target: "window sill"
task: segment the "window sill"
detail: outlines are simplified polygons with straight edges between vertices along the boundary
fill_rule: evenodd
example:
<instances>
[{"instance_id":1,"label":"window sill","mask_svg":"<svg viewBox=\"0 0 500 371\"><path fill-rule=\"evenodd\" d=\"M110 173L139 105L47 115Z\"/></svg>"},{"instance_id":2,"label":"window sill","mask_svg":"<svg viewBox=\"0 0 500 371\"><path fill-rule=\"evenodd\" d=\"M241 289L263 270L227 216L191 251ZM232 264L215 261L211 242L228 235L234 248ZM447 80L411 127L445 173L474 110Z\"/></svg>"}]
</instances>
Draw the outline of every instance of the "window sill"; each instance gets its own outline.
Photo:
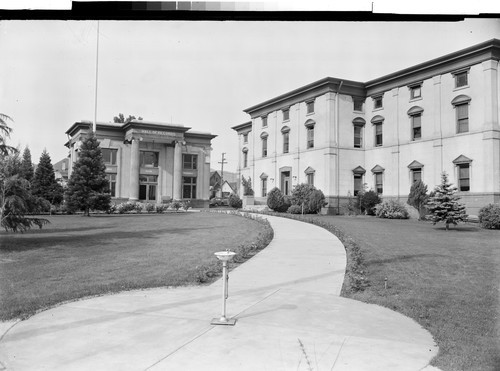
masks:
<instances>
[{"instance_id":1,"label":"window sill","mask_svg":"<svg viewBox=\"0 0 500 371\"><path fill-rule=\"evenodd\" d=\"M379 107L381 108L375 108L371 111L374 112L381 111L385 108L383 107Z\"/></svg>"},{"instance_id":2,"label":"window sill","mask_svg":"<svg viewBox=\"0 0 500 371\"><path fill-rule=\"evenodd\" d=\"M453 89L453 92L462 90L466 89L470 87L469 85L464 85L466 86L457 87Z\"/></svg>"},{"instance_id":3,"label":"window sill","mask_svg":"<svg viewBox=\"0 0 500 371\"><path fill-rule=\"evenodd\" d=\"M415 98L411 98L409 101L410 103L423 100L423 98L421 97L417 97Z\"/></svg>"},{"instance_id":4,"label":"window sill","mask_svg":"<svg viewBox=\"0 0 500 371\"><path fill-rule=\"evenodd\" d=\"M306 113L306 116L311 116L315 114L315 112L309 112L311 113Z\"/></svg>"}]
</instances>

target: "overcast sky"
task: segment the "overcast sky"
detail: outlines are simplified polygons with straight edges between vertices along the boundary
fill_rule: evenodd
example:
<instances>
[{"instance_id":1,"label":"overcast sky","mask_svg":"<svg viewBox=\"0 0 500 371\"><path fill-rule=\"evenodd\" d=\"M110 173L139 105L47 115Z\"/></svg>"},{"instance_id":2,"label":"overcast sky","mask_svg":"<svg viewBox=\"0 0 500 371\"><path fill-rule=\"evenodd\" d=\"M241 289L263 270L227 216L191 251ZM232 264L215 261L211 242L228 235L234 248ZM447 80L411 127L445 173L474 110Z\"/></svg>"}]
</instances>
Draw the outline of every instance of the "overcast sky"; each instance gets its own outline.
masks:
<instances>
[{"instance_id":1,"label":"overcast sky","mask_svg":"<svg viewBox=\"0 0 500 371\"><path fill-rule=\"evenodd\" d=\"M500 21L496 19L467 19L462 22L397 22L246 22L100 21L98 72L97 121L109 122L120 112L142 117L146 120L177 124L219 135L212 143L212 168L220 169L221 152L226 152L226 170L235 171L237 164L237 135L230 127L249 120L243 109L328 76L364 82L493 38L500 38ZM94 93L96 78L96 21L30 21L0 21L0 42L2 53L0 65L0 112L13 117L11 145L30 148L33 162L37 162L45 147L55 163L67 155L65 131L76 121L94 119Z\"/></svg>"}]
</instances>

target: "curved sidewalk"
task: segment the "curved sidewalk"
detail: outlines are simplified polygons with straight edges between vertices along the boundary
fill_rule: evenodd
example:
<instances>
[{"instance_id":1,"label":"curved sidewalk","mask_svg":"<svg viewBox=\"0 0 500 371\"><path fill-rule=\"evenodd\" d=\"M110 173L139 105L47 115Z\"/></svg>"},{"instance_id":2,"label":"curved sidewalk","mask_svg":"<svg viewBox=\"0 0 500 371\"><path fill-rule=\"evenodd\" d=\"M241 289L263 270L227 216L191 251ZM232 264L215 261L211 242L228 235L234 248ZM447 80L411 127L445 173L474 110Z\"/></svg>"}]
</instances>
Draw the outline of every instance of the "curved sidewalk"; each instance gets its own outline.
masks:
<instances>
[{"instance_id":1,"label":"curved sidewalk","mask_svg":"<svg viewBox=\"0 0 500 371\"><path fill-rule=\"evenodd\" d=\"M211 319L221 314L221 280L209 286L172 289L167 288L128 292L73 302L42 312L25 321L19 322L2 336L0 342L0 370L283 370L422 370L438 352L430 334L409 318L384 308L339 297L345 271L345 250L339 240L329 232L317 226L288 219L267 216L276 234L268 247L230 273L227 315L238 320L235 326L210 326Z\"/></svg>"}]
</instances>

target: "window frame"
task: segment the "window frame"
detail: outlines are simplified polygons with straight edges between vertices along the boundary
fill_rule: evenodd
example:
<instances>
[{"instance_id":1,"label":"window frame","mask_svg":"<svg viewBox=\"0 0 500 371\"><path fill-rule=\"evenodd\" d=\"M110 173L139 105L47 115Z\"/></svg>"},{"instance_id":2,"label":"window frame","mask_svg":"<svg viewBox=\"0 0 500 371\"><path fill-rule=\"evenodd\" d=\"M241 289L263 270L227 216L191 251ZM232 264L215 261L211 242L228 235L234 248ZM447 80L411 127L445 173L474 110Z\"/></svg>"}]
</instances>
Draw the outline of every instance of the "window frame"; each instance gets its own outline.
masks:
<instances>
[{"instance_id":1,"label":"window frame","mask_svg":"<svg viewBox=\"0 0 500 371\"><path fill-rule=\"evenodd\" d=\"M306 148L309 149L314 148L314 126L310 126L308 127L307 128L307 137Z\"/></svg>"},{"instance_id":2,"label":"window frame","mask_svg":"<svg viewBox=\"0 0 500 371\"><path fill-rule=\"evenodd\" d=\"M242 133L243 139L243 144L247 144L248 142L248 133L244 133L243 135Z\"/></svg>"},{"instance_id":3,"label":"window frame","mask_svg":"<svg viewBox=\"0 0 500 371\"><path fill-rule=\"evenodd\" d=\"M117 174L115 173L109 173L107 174L106 175L106 180L107 178L109 184L110 196L112 197L116 197L116 185L117 181L116 178Z\"/></svg>"},{"instance_id":4,"label":"window frame","mask_svg":"<svg viewBox=\"0 0 500 371\"><path fill-rule=\"evenodd\" d=\"M195 176L183 176L182 179L182 198L185 199L196 199L197 187L197 177ZM187 193L192 197L186 197L186 189L190 189ZM187 179L193 180L190 182L186 182ZM193 194L194 192L194 196L193 198Z\"/></svg>"},{"instance_id":5,"label":"window frame","mask_svg":"<svg viewBox=\"0 0 500 371\"><path fill-rule=\"evenodd\" d=\"M364 100L360 98L353 98L353 111L356 112L363 112ZM357 109L357 105L359 105L358 107L361 109Z\"/></svg>"},{"instance_id":6,"label":"window frame","mask_svg":"<svg viewBox=\"0 0 500 371\"><path fill-rule=\"evenodd\" d=\"M183 170L197 170L198 164L197 166L198 160L198 156L197 154L193 154L185 153L187 154L182 154L183 168ZM190 158L190 160L187 159ZM185 165L187 164L188 166Z\"/></svg>"},{"instance_id":7,"label":"window frame","mask_svg":"<svg viewBox=\"0 0 500 371\"><path fill-rule=\"evenodd\" d=\"M458 187L457 187L460 192L470 192L471 171L471 167L470 163L458 163L457 165L456 163L457 169L457 183ZM467 169L467 177L462 177L462 169ZM467 185L465 186L461 183L465 180L467 181ZM467 188L468 189L463 189L463 188Z\"/></svg>"},{"instance_id":8,"label":"window frame","mask_svg":"<svg viewBox=\"0 0 500 371\"><path fill-rule=\"evenodd\" d=\"M468 77L469 71L467 70L465 71L459 71L452 74L454 75L455 89L457 89L467 87L469 86L469 81ZM461 81L461 77L463 77L462 82Z\"/></svg>"},{"instance_id":9,"label":"window frame","mask_svg":"<svg viewBox=\"0 0 500 371\"><path fill-rule=\"evenodd\" d=\"M101 148L101 152L103 160L103 163L106 165L116 165L117 163L117 157L118 149L110 148ZM108 160L105 155L105 153L109 153L109 161L106 160Z\"/></svg>"},{"instance_id":10,"label":"window frame","mask_svg":"<svg viewBox=\"0 0 500 371\"><path fill-rule=\"evenodd\" d=\"M157 151L141 150L140 153L140 167L153 168L158 168L159 162L159 152ZM146 155L147 153L151 153L155 155L155 161L152 163L154 164L145 163Z\"/></svg>"},{"instance_id":11,"label":"window frame","mask_svg":"<svg viewBox=\"0 0 500 371\"><path fill-rule=\"evenodd\" d=\"M282 110L283 120L283 122L289 121L290 119L290 108L286 108Z\"/></svg>"},{"instance_id":12,"label":"window frame","mask_svg":"<svg viewBox=\"0 0 500 371\"><path fill-rule=\"evenodd\" d=\"M261 178L261 193L262 197L266 197L267 195L267 177L263 178Z\"/></svg>"},{"instance_id":13,"label":"window frame","mask_svg":"<svg viewBox=\"0 0 500 371\"><path fill-rule=\"evenodd\" d=\"M422 138L422 113L417 113L410 116L411 124L411 139L412 141L421 140ZM416 122L417 117L418 119L418 123ZM418 132L418 136L416 135Z\"/></svg>"},{"instance_id":14,"label":"window frame","mask_svg":"<svg viewBox=\"0 0 500 371\"><path fill-rule=\"evenodd\" d=\"M306 103L306 113L307 115L314 114L315 112L315 101L313 100L312 100L304 102Z\"/></svg>"},{"instance_id":15,"label":"window frame","mask_svg":"<svg viewBox=\"0 0 500 371\"><path fill-rule=\"evenodd\" d=\"M377 122L373 124L374 126L374 147L382 147L383 145L383 122ZM379 137L380 139L380 144L379 141Z\"/></svg>"},{"instance_id":16,"label":"window frame","mask_svg":"<svg viewBox=\"0 0 500 371\"><path fill-rule=\"evenodd\" d=\"M261 153L263 158L266 158L268 154L268 136L265 136L261 137L262 152Z\"/></svg>"},{"instance_id":17,"label":"window frame","mask_svg":"<svg viewBox=\"0 0 500 371\"><path fill-rule=\"evenodd\" d=\"M380 96L376 96L372 97L373 101L373 110L378 110L383 108L383 95L378 95Z\"/></svg>"},{"instance_id":18,"label":"window frame","mask_svg":"<svg viewBox=\"0 0 500 371\"><path fill-rule=\"evenodd\" d=\"M410 92L410 100L421 99L422 97L422 84L414 84L416 85L409 86ZM418 96L416 93L418 90Z\"/></svg>"},{"instance_id":19,"label":"window frame","mask_svg":"<svg viewBox=\"0 0 500 371\"><path fill-rule=\"evenodd\" d=\"M243 168L244 168L248 167L248 150L249 149L245 148L242 150L243 156Z\"/></svg>"},{"instance_id":20,"label":"window frame","mask_svg":"<svg viewBox=\"0 0 500 371\"><path fill-rule=\"evenodd\" d=\"M263 116L261 117L262 121L262 128L264 128L268 126L268 115Z\"/></svg>"},{"instance_id":21,"label":"window frame","mask_svg":"<svg viewBox=\"0 0 500 371\"><path fill-rule=\"evenodd\" d=\"M455 116L456 114L456 133L459 134L464 133L468 133L469 131L469 103L463 103L459 104L456 104L454 107L456 111ZM462 108L466 110L466 116L464 117L460 117L460 112ZM462 128L465 126L465 129Z\"/></svg>"}]
</instances>

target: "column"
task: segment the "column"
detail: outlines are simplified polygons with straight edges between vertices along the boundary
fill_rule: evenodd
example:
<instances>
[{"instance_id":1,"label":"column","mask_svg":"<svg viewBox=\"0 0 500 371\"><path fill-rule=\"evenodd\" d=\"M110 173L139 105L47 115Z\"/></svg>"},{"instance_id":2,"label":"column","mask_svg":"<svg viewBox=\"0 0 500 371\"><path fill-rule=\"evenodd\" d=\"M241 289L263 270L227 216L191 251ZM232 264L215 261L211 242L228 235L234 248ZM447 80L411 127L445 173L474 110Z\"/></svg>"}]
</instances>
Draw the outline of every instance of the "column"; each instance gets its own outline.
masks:
<instances>
[{"instance_id":1,"label":"column","mask_svg":"<svg viewBox=\"0 0 500 371\"><path fill-rule=\"evenodd\" d=\"M173 184L173 200L182 200L182 149L181 144L178 140L175 144L174 157L174 161Z\"/></svg>"},{"instance_id":2,"label":"column","mask_svg":"<svg viewBox=\"0 0 500 371\"><path fill-rule=\"evenodd\" d=\"M139 140L137 139L132 139L131 150L130 173L129 198L130 201L138 201L139 197L139 174L140 166L139 161L140 163Z\"/></svg>"},{"instance_id":3,"label":"column","mask_svg":"<svg viewBox=\"0 0 500 371\"><path fill-rule=\"evenodd\" d=\"M423 174L423 180L427 178L427 184L429 184L431 189L441 182L441 175L444 170L443 165L443 133L441 113L442 106L441 91L441 75L433 76L433 84L434 88L433 93L433 105L434 103L433 112L433 125L434 129L433 134L433 151L434 161L432 162L433 170L433 174ZM433 183L429 183L428 179L432 179Z\"/></svg>"}]
</instances>

